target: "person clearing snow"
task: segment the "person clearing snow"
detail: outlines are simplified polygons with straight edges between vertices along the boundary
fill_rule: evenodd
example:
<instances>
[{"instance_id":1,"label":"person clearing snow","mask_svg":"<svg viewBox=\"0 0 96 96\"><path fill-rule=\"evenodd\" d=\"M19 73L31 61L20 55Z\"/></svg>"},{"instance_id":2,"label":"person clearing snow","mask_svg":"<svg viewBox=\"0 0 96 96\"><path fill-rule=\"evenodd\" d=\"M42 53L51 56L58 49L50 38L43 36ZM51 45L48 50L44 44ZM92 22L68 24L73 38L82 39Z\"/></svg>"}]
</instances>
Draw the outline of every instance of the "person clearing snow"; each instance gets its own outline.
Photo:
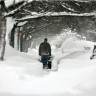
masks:
<instances>
[{"instance_id":1,"label":"person clearing snow","mask_svg":"<svg viewBox=\"0 0 96 96\"><path fill-rule=\"evenodd\" d=\"M44 42L41 43L39 47L39 54L41 57L41 61L43 64L43 69L49 69L47 68L51 69L51 47L49 43L47 41L49 40L46 38L45 37Z\"/></svg>"},{"instance_id":2,"label":"person clearing snow","mask_svg":"<svg viewBox=\"0 0 96 96\"><path fill-rule=\"evenodd\" d=\"M94 59L96 55L96 45L94 45L93 52L90 58L90 59Z\"/></svg>"}]
</instances>

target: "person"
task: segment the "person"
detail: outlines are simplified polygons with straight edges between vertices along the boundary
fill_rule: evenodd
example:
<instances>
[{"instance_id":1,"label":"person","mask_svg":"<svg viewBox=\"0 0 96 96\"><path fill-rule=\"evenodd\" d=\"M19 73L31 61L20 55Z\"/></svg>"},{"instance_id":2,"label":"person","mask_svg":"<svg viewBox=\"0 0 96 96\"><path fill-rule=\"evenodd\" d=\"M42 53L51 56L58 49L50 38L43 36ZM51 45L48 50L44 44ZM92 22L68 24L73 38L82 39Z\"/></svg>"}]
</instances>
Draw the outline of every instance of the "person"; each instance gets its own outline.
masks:
<instances>
[{"instance_id":1,"label":"person","mask_svg":"<svg viewBox=\"0 0 96 96\"><path fill-rule=\"evenodd\" d=\"M47 68L46 69L49 67L48 66L48 60L51 56L51 47L49 43L48 44L48 39L46 38L45 37L44 42L41 43L39 47L39 54L41 57L41 61L43 64L43 69Z\"/></svg>"},{"instance_id":2,"label":"person","mask_svg":"<svg viewBox=\"0 0 96 96\"><path fill-rule=\"evenodd\" d=\"M92 56L89 58L91 59L95 58L93 57L96 56L96 45L94 45L93 52L92 51Z\"/></svg>"}]
</instances>

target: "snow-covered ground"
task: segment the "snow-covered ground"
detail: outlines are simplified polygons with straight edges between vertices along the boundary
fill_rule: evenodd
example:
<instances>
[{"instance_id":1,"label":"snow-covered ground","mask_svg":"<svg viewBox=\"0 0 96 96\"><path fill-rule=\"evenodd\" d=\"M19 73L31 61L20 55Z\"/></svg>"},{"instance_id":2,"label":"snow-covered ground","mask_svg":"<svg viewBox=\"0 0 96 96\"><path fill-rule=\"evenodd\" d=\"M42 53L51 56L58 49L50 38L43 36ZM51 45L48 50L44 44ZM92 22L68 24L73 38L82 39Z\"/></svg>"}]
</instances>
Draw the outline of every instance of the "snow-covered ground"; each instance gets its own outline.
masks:
<instances>
[{"instance_id":1,"label":"snow-covered ground","mask_svg":"<svg viewBox=\"0 0 96 96\"><path fill-rule=\"evenodd\" d=\"M45 71L42 69L42 65L39 61L38 50L34 49L30 49L28 53L21 53L18 51L12 48L11 48L8 44L6 48L5 61L0 61L0 96L96 96L96 59L90 60L90 55L91 55L94 43L93 42L85 41L74 41L73 39L73 41L69 39L64 42L61 48L57 50L57 49L52 50L53 57L53 65L52 69L56 69L58 64L58 70L56 71Z\"/></svg>"}]
</instances>

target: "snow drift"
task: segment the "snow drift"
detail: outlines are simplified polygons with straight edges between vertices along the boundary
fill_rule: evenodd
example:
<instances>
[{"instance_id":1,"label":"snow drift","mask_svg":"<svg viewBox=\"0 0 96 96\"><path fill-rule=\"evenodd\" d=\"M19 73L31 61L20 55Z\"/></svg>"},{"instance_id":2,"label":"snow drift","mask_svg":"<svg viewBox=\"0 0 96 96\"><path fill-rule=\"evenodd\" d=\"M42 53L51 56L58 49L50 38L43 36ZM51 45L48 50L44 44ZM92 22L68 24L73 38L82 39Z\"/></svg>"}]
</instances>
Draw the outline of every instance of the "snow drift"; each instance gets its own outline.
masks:
<instances>
[{"instance_id":1,"label":"snow drift","mask_svg":"<svg viewBox=\"0 0 96 96\"><path fill-rule=\"evenodd\" d=\"M96 94L95 92L96 88L96 75L95 77L96 69L96 61L95 59L91 61L89 58L91 51L84 52L87 50L83 50L83 53L78 53L77 50L70 51L69 52L67 55L63 53L62 52L63 55L60 55L59 50L53 50L54 60L57 60L57 57L59 60L58 71L49 71L51 72L43 71L42 68L42 64L37 60L39 59L38 55L38 51L34 49L32 51L31 48L28 54L24 53L22 53L12 48L8 45L7 44L6 50L5 61L3 62L0 61L0 92L1 96L10 96L42 96L65 96L63 95L70 96L95 96ZM74 47L75 49L80 47L82 50L81 46L86 47L86 46L91 48L93 47L93 43L88 41L75 41L74 43ZM67 43L66 42L70 44L74 41L70 40L67 40L62 46L63 50L67 48L71 50L72 50L73 43L70 47L65 44ZM74 54L73 51L76 51L74 56ZM58 55L55 54L59 53L58 54Z\"/></svg>"}]
</instances>

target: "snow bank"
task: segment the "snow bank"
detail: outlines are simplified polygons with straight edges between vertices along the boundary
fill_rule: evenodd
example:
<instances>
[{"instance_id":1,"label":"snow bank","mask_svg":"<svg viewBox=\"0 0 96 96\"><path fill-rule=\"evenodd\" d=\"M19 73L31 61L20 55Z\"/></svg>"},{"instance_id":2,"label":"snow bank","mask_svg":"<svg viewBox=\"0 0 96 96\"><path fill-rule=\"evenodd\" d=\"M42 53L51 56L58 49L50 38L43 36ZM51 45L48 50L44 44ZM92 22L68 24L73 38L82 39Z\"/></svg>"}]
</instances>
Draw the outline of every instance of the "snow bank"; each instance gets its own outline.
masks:
<instances>
[{"instance_id":1,"label":"snow bank","mask_svg":"<svg viewBox=\"0 0 96 96\"><path fill-rule=\"evenodd\" d=\"M39 57L37 56L38 57L34 56L36 57L33 56L33 57L29 55L27 55L27 54L22 52L22 53L13 48L7 44L6 46L5 59L4 63L7 64L8 63L14 67L19 67L27 73L30 74L36 75L40 75L40 72L42 75L42 65L38 60ZM32 54L34 54L33 52Z\"/></svg>"},{"instance_id":2,"label":"snow bank","mask_svg":"<svg viewBox=\"0 0 96 96\"><path fill-rule=\"evenodd\" d=\"M74 38L69 38L65 40L62 45L61 48L63 52L66 51L72 51L70 52L75 51L85 51L83 50L91 51L93 49L94 45L94 43L90 41L80 40L74 40Z\"/></svg>"}]
</instances>

